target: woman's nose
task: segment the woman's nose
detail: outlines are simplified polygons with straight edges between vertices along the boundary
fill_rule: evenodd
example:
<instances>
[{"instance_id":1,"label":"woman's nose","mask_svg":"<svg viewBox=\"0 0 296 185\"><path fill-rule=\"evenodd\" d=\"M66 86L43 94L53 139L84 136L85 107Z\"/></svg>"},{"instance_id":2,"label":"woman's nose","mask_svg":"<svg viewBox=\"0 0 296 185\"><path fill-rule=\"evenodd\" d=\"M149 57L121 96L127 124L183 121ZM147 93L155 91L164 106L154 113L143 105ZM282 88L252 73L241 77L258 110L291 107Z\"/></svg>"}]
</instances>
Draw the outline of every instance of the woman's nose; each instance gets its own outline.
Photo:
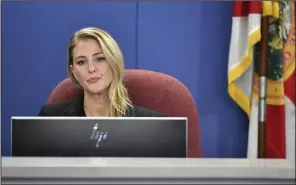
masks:
<instances>
[{"instance_id":1,"label":"woman's nose","mask_svg":"<svg viewBox=\"0 0 296 185\"><path fill-rule=\"evenodd\" d=\"M92 73L96 71L96 69L93 63L94 62L90 62L88 66L90 74L91 73Z\"/></svg>"}]
</instances>

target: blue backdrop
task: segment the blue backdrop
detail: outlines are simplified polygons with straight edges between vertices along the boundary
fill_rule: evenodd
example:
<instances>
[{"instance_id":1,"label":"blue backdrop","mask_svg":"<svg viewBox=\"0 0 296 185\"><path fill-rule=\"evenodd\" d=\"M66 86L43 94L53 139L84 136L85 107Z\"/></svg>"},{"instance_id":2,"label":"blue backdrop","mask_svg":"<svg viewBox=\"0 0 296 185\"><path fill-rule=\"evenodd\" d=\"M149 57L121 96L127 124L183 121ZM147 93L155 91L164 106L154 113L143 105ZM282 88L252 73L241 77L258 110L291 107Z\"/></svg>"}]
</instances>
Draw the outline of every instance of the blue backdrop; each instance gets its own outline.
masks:
<instances>
[{"instance_id":1,"label":"blue backdrop","mask_svg":"<svg viewBox=\"0 0 296 185\"><path fill-rule=\"evenodd\" d=\"M99 27L111 33L118 42L124 54L126 68L132 68L147 69L166 73L179 79L189 88L195 100L199 112L203 157L246 157L248 122L247 117L229 97L227 93L227 72L228 52L231 30L232 2L192 2L188 1L160 2L139 2L133 1L121 2L24 2L4 1L2 5L2 66L1 70L2 88L1 120L2 132L2 156L10 155L10 116L35 116L42 105L46 103L50 93L57 84L66 77L66 54L69 39L73 32L87 26Z\"/></svg>"}]
</instances>

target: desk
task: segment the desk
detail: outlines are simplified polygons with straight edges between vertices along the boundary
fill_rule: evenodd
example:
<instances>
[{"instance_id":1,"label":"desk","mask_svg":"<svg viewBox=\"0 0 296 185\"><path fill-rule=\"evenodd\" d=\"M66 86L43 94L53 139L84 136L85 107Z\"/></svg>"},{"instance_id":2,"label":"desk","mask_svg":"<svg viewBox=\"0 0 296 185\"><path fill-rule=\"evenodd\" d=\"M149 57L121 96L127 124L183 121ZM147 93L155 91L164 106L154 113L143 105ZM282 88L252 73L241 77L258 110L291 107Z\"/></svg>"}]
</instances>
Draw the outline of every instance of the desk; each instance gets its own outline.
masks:
<instances>
[{"instance_id":1,"label":"desk","mask_svg":"<svg viewBox=\"0 0 296 185\"><path fill-rule=\"evenodd\" d=\"M28 158L2 157L2 183L5 184L11 183L16 184L26 183L31 184L39 184L52 183L59 184L67 182L73 184L82 184L101 183L105 184L110 183L126 183L130 184L153 183L209 183L225 183L229 184L234 183L251 183L255 184L262 183L295 184L295 164L285 160L259 160L237 159L205 159L201 158L197 159L179 159L127 158Z\"/></svg>"}]
</instances>

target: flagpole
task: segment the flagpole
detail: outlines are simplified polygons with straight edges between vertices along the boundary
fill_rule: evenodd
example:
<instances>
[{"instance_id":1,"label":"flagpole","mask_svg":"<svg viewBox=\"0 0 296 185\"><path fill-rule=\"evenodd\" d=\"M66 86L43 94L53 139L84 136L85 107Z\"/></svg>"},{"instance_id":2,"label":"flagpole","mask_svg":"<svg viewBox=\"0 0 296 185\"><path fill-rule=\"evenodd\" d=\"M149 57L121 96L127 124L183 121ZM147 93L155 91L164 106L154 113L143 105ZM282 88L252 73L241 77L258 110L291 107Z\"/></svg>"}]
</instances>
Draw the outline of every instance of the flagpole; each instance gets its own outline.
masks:
<instances>
[{"instance_id":1,"label":"flagpole","mask_svg":"<svg viewBox=\"0 0 296 185\"><path fill-rule=\"evenodd\" d=\"M259 77L259 102L258 117L259 115L258 123L259 121L258 128L258 158L265 158L266 154L266 112L267 84L267 73L268 61L267 63L268 55L268 33L269 17L267 16L262 16L261 19L261 33L260 50L259 71L258 73Z\"/></svg>"}]
</instances>

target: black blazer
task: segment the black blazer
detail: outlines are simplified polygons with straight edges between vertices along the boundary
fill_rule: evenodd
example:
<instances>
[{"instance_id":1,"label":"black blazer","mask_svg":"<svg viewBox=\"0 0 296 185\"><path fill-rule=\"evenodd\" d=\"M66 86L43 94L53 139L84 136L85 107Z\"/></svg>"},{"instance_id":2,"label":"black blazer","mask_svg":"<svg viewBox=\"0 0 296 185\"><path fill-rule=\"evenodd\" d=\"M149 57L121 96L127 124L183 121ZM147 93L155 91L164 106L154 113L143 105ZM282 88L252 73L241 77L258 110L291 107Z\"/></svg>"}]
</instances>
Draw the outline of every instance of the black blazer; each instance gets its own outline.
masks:
<instances>
[{"instance_id":1,"label":"black blazer","mask_svg":"<svg viewBox=\"0 0 296 185\"><path fill-rule=\"evenodd\" d=\"M86 116L83 108L83 97L80 97L80 98L69 101L52 104L47 104L42 106L38 115L39 116L46 116L57 117L61 116L80 117L84 117ZM133 106L133 108L129 108L125 116L123 117L163 117L160 113L149 110L141 107Z\"/></svg>"}]
</instances>

